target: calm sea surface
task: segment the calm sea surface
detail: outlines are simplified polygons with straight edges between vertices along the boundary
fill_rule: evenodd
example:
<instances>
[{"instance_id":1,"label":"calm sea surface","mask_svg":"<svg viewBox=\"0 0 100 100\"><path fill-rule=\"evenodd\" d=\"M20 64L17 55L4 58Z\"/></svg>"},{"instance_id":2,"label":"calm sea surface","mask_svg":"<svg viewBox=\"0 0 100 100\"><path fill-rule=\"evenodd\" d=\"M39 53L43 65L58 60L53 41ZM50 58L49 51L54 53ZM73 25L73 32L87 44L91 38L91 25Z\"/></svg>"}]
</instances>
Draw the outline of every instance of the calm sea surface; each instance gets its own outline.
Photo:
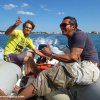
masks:
<instances>
[{"instance_id":1,"label":"calm sea surface","mask_svg":"<svg viewBox=\"0 0 100 100\"><path fill-rule=\"evenodd\" d=\"M42 42L43 43L44 42L45 44L44 40L49 40L46 42L50 42L57 47L61 48L62 47L66 44L67 40L66 37L60 34L31 34L30 36L35 44L40 44ZM98 34L89 34L92 39L93 40L96 47L97 51L99 55L99 60L100 58L100 34L96 35ZM10 37L3 34L0 34L0 49L4 49L5 45L7 42L9 38Z\"/></svg>"}]
</instances>

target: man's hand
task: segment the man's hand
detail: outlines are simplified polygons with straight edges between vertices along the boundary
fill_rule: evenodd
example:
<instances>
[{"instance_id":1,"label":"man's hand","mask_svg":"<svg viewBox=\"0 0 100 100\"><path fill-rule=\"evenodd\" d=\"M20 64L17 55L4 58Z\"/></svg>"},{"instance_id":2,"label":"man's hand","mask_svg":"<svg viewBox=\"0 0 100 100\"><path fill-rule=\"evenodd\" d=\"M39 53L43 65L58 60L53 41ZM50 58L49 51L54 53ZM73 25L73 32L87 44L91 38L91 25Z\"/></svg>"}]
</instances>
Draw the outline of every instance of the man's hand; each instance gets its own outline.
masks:
<instances>
[{"instance_id":1,"label":"man's hand","mask_svg":"<svg viewBox=\"0 0 100 100\"><path fill-rule=\"evenodd\" d=\"M52 54L52 53L49 43L46 48L45 46L41 51L44 55L49 56Z\"/></svg>"},{"instance_id":2,"label":"man's hand","mask_svg":"<svg viewBox=\"0 0 100 100\"><path fill-rule=\"evenodd\" d=\"M9 27L5 32L6 35L15 35L16 33L15 34L14 29L22 23L21 20L21 18L19 16L17 20L16 20L15 24Z\"/></svg>"},{"instance_id":3,"label":"man's hand","mask_svg":"<svg viewBox=\"0 0 100 100\"><path fill-rule=\"evenodd\" d=\"M19 26L22 22L20 17L19 16L15 23L16 26Z\"/></svg>"}]
</instances>

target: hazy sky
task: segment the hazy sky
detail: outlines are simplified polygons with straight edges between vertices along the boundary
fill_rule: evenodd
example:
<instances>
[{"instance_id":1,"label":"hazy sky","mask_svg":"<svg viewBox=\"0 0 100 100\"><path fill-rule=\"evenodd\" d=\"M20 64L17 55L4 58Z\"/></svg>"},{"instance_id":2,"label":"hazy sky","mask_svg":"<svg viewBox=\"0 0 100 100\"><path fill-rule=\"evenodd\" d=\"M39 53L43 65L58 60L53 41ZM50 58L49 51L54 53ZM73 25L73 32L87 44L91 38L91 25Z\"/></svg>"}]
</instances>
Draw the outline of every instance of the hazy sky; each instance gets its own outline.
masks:
<instances>
[{"instance_id":1,"label":"hazy sky","mask_svg":"<svg viewBox=\"0 0 100 100\"><path fill-rule=\"evenodd\" d=\"M99 31L100 33L100 0L0 0L0 30L6 30L10 25L14 24L18 16L20 16L22 20L22 22L24 22L29 19L33 21L35 21L34 22L36 26L34 30L35 31L44 31L51 32L55 31L56 32L60 31L59 25L64 17L67 16L71 16L76 17L76 18L78 22L78 28L82 29L84 31L88 32L95 31ZM22 27L22 23L18 28L21 29Z\"/></svg>"}]
</instances>

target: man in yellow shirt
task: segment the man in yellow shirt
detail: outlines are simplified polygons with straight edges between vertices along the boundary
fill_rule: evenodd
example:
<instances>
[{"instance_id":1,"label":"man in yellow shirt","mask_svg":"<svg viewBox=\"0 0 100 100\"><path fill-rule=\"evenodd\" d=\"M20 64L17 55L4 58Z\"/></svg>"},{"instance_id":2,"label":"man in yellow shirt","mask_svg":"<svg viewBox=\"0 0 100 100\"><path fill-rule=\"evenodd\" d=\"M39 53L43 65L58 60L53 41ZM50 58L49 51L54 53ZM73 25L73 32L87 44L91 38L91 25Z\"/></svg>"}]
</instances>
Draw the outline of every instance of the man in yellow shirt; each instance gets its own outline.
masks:
<instances>
[{"instance_id":1,"label":"man in yellow shirt","mask_svg":"<svg viewBox=\"0 0 100 100\"><path fill-rule=\"evenodd\" d=\"M44 56L40 51L36 49L33 43L31 38L29 36L30 32L31 33L35 26L33 22L29 20L26 21L23 25L23 29L21 30L15 30L15 28L19 26L22 22L21 23L21 18L19 17L16 21L14 25L10 26L6 31L5 33L6 35L10 35L11 37L6 46L5 45L4 54L4 60L10 62L14 63L20 66L20 67L30 59L28 58L32 58L34 56L34 52L35 53L41 56ZM27 47L33 51L31 52L22 52L22 50L26 47Z\"/></svg>"}]
</instances>

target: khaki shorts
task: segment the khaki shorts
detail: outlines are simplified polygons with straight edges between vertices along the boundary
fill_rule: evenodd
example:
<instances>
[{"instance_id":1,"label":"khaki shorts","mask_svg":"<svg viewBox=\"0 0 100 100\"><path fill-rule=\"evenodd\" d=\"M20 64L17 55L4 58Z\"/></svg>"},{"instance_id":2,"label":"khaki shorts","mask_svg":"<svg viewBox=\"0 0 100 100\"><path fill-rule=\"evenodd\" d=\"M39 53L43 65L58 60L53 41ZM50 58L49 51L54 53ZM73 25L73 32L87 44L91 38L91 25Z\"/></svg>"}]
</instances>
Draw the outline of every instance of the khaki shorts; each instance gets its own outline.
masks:
<instances>
[{"instance_id":1,"label":"khaki shorts","mask_svg":"<svg viewBox=\"0 0 100 100\"><path fill-rule=\"evenodd\" d=\"M60 89L56 91L54 91L49 94L45 96L46 100L74 100L72 99L71 99L69 90L65 89L61 89L63 88Z\"/></svg>"},{"instance_id":2,"label":"khaki shorts","mask_svg":"<svg viewBox=\"0 0 100 100\"><path fill-rule=\"evenodd\" d=\"M61 88L68 88L76 84L83 85L91 84L92 83L97 81L99 77L99 70L96 65L95 66L92 62L86 61L81 61L83 62L67 63L62 63L64 64L59 63L55 66L54 66L48 70L45 70L40 73L38 77L34 80L33 81L32 83L35 88L37 89L36 94L36 95L41 96L43 96L52 92L53 91L57 90Z\"/></svg>"},{"instance_id":3,"label":"khaki shorts","mask_svg":"<svg viewBox=\"0 0 100 100\"><path fill-rule=\"evenodd\" d=\"M50 70L45 70L40 73L38 77L34 80L33 79L32 85L33 83L33 87L34 85L37 90L36 93L38 96L43 96L51 92L59 89L60 88L66 88L71 86L74 85L75 79L76 81L75 77L70 74L65 67L61 67L63 66L59 63L57 65L49 69Z\"/></svg>"}]
</instances>

